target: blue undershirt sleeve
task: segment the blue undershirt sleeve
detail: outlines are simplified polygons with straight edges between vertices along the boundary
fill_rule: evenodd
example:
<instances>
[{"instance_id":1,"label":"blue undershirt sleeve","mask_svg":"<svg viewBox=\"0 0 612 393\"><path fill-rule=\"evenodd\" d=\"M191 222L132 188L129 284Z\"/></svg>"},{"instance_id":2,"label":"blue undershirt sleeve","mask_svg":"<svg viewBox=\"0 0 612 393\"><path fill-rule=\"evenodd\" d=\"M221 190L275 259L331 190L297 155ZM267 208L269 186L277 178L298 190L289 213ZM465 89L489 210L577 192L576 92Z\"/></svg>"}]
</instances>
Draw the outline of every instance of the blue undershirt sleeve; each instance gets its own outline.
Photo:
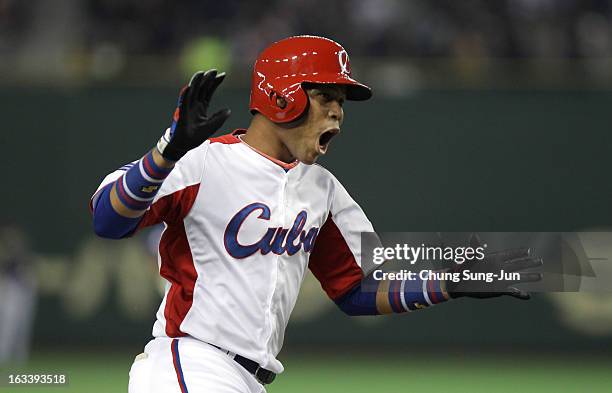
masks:
<instances>
[{"instance_id":1,"label":"blue undershirt sleeve","mask_svg":"<svg viewBox=\"0 0 612 393\"><path fill-rule=\"evenodd\" d=\"M94 207L93 214L94 231L100 237L112 239L119 239L131 236L137 227L142 217L134 218L125 217L118 214L112 207L110 199L110 192L114 183L105 186L101 192Z\"/></svg>"}]
</instances>

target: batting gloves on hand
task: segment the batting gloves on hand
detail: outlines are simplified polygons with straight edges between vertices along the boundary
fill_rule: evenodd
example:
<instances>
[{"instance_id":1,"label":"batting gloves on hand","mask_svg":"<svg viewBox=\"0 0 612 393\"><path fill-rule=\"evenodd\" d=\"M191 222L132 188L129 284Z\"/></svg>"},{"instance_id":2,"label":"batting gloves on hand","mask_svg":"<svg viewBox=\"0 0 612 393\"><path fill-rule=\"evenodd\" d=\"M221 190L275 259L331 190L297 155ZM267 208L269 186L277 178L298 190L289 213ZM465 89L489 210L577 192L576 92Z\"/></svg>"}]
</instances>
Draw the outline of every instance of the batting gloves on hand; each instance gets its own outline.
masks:
<instances>
[{"instance_id":1,"label":"batting gloves on hand","mask_svg":"<svg viewBox=\"0 0 612 393\"><path fill-rule=\"evenodd\" d=\"M220 128L231 114L230 109L223 109L208 117L206 113L213 94L225 77L225 73L218 73L215 69L204 72L200 71L193 75L188 85L181 90L171 126L158 142L157 149L164 158L173 161L177 161L190 150L200 145Z\"/></svg>"},{"instance_id":2,"label":"batting gloves on hand","mask_svg":"<svg viewBox=\"0 0 612 393\"><path fill-rule=\"evenodd\" d=\"M529 249L523 248L487 253L482 261L472 260L456 266L454 270L462 278L457 282L447 281L447 290L451 298L465 297L480 298L498 297L506 295L527 301L531 297L527 292L514 287L515 284L541 281L542 273L525 272L525 270L543 265L542 259L532 255ZM481 279L469 280L464 279L463 273L468 270L472 274L485 273L493 273L497 275L489 282ZM473 247L483 246L477 236L473 236L470 242ZM506 278L513 272L519 273L519 277ZM504 274L500 275L502 270Z\"/></svg>"}]
</instances>

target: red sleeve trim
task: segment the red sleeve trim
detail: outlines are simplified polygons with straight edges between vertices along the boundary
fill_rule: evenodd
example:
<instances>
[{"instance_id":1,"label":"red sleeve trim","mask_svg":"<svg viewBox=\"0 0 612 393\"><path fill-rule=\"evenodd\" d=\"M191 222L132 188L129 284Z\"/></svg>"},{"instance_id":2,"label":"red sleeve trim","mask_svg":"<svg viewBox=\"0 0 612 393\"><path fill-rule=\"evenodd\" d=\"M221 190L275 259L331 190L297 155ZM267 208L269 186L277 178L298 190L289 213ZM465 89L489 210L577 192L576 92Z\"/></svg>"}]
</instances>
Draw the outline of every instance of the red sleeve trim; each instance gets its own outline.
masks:
<instances>
[{"instance_id":1,"label":"red sleeve trim","mask_svg":"<svg viewBox=\"0 0 612 393\"><path fill-rule=\"evenodd\" d=\"M332 218L331 213L319 232L311 255L309 261L309 268L320 282L322 287L329 297L333 300L340 298L363 279L363 273L348 245Z\"/></svg>"}]
</instances>

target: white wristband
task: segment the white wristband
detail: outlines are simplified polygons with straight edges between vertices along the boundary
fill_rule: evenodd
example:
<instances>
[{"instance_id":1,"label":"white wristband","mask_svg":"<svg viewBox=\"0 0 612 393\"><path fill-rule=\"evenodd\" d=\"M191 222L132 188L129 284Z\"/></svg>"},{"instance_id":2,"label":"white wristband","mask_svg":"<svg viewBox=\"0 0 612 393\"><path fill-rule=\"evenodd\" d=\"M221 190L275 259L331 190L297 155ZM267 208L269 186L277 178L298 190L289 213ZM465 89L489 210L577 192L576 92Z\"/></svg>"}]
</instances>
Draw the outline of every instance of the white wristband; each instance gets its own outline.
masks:
<instances>
[{"instance_id":1,"label":"white wristband","mask_svg":"<svg viewBox=\"0 0 612 393\"><path fill-rule=\"evenodd\" d=\"M163 154L164 151L170 141L171 137L171 129L167 128L165 132L159 140L157 144L157 149L160 154Z\"/></svg>"}]
</instances>

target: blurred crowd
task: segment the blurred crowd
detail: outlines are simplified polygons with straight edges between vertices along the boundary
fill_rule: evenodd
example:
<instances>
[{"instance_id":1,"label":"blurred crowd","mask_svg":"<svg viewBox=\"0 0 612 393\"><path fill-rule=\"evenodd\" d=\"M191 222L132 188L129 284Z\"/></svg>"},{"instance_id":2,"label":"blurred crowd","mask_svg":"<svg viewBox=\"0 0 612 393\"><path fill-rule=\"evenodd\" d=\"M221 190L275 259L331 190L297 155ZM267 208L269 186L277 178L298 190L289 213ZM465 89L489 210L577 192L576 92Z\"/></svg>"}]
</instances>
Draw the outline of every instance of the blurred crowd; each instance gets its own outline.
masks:
<instances>
[{"instance_id":1,"label":"blurred crowd","mask_svg":"<svg viewBox=\"0 0 612 393\"><path fill-rule=\"evenodd\" d=\"M253 2L233 0L185 0L178 2L166 0L42 0L0 0L0 56L19 56L31 64L36 56L55 59L60 54L67 53L111 59L111 66L126 57L143 56L169 57L180 56L198 40L197 48L228 59L235 67L250 64L258 51L274 40L294 34L315 33L337 39L355 56L382 59L409 58L491 58L500 59L551 58L601 58L612 56L612 0L323 0L272 0Z\"/></svg>"}]
</instances>

